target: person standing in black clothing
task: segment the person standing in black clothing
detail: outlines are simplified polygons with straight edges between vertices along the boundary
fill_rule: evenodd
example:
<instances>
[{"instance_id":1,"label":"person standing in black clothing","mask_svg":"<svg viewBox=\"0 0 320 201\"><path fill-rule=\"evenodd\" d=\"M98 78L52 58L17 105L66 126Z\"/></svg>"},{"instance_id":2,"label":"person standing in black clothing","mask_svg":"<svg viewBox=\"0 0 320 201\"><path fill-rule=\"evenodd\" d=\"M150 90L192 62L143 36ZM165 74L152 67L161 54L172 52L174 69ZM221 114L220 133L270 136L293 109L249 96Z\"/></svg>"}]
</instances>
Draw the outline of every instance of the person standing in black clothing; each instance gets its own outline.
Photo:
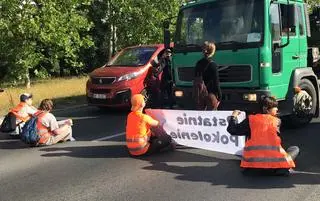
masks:
<instances>
[{"instance_id":1,"label":"person standing in black clothing","mask_svg":"<svg viewBox=\"0 0 320 201\"><path fill-rule=\"evenodd\" d=\"M162 106L164 106L165 98L166 97L167 97L168 103L171 109L174 103L173 96L173 80L171 64L171 51L170 49L166 49L163 54L161 59L161 63L162 75L160 86L161 92L162 102Z\"/></svg>"},{"instance_id":2,"label":"person standing in black clothing","mask_svg":"<svg viewBox=\"0 0 320 201\"><path fill-rule=\"evenodd\" d=\"M196 104L196 109L201 110L217 110L218 107L221 100L222 95L220 87L218 68L217 64L212 60L212 57L215 53L216 48L214 43L209 42L205 42L203 48L203 53L204 57L198 61L195 68L194 91L194 97Z\"/></svg>"}]
</instances>

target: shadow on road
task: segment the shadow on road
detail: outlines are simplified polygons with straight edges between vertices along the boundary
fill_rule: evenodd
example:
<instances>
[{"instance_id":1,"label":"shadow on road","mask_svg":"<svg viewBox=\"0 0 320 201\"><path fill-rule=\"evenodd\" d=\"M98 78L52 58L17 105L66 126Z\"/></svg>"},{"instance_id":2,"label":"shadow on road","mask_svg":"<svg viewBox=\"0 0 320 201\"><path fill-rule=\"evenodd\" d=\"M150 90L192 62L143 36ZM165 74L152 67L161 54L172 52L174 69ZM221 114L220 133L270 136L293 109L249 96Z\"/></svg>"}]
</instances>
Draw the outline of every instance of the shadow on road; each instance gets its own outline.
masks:
<instances>
[{"instance_id":1,"label":"shadow on road","mask_svg":"<svg viewBox=\"0 0 320 201\"><path fill-rule=\"evenodd\" d=\"M316 185L320 184L320 172L318 175L314 175L305 173L295 173L289 177L275 176L264 176L262 175L246 176L241 173L239 169L239 162L232 160L222 160L212 159L212 161L219 163L215 166L210 167L202 166L185 166L169 165L164 162L160 162L152 161L151 164L153 165L143 168L149 170L165 172L168 172L176 174L175 178L179 180L195 182L207 182L213 185L224 185L228 188L255 189L287 188L293 188L297 185Z\"/></svg>"},{"instance_id":2,"label":"shadow on road","mask_svg":"<svg viewBox=\"0 0 320 201\"><path fill-rule=\"evenodd\" d=\"M132 160L140 160L149 162L150 165L142 168L146 170L172 173L176 175L174 179L195 182L206 182L215 185L224 185L228 188L255 189L286 188L293 188L297 185L315 185L320 184L320 172L312 174L307 172L305 173L295 173L289 177L275 176L265 176L261 175L245 176L240 171L239 164L240 160L234 159L222 159L214 157L215 153L214 152L208 153L211 155L204 155L176 150L178 151L157 154L152 156L144 157L132 158ZM58 157L62 156L82 158L130 158L124 145L113 145L111 146L74 147L53 148L55 147L42 148L41 151L48 152L41 155L45 157ZM305 171L298 167L297 170ZM199 166L195 165L196 162Z\"/></svg>"}]
</instances>

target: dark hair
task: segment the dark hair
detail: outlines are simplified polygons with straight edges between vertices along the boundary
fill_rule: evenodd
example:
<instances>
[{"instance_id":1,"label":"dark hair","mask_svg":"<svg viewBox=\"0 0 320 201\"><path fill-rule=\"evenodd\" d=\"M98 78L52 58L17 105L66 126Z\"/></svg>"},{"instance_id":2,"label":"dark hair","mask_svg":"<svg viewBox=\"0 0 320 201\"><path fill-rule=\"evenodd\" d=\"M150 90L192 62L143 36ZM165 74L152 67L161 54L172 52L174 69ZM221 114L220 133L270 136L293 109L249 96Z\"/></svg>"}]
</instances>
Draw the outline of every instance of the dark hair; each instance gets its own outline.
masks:
<instances>
[{"instance_id":1,"label":"dark hair","mask_svg":"<svg viewBox=\"0 0 320 201\"><path fill-rule=\"evenodd\" d=\"M266 96L262 96L260 102L261 110L263 114L264 112L264 114L268 112L268 110L269 110L275 107L278 107L278 103L276 99L274 97Z\"/></svg>"},{"instance_id":2,"label":"dark hair","mask_svg":"<svg viewBox=\"0 0 320 201\"><path fill-rule=\"evenodd\" d=\"M53 101L49 99L45 99L43 100L42 100L40 104L39 109L45 111L51 111L53 108Z\"/></svg>"}]
</instances>

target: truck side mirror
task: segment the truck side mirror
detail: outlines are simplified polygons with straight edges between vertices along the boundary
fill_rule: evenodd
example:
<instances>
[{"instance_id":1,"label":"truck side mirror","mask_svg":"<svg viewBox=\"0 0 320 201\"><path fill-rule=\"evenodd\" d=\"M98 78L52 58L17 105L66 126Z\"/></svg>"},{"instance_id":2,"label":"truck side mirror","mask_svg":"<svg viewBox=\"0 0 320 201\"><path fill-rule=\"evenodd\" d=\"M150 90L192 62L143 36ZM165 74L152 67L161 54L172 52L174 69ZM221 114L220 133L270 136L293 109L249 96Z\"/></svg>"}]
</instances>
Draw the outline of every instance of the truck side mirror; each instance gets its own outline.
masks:
<instances>
[{"instance_id":1,"label":"truck side mirror","mask_svg":"<svg viewBox=\"0 0 320 201\"><path fill-rule=\"evenodd\" d=\"M165 20L163 23L164 37L164 43L165 49L166 49L170 48L170 44L171 40L170 36L171 34L169 29L170 27L170 22L169 20Z\"/></svg>"},{"instance_id":2,"label":"truck side mirror","mask_svg":"<svg viewBox=\"0 0 320 201\"><path fill-rule=\"evenodd\" d=\"M170 31L168 30L164 30L164 45L165 47L163 48L168 49L170 48L170 41L171 43L170 35Z\"/></svg>"},{"instance_id":3,"label":"truck side mirror","mask_svg":"<svg viewBox=\"0 0 320 201\"><path fill-rule=\"evenodd\" d=\"M170 21L169 20L165 20L163 23L163 28L165 29L169 29L170 25Z\"/></svg>"}]
</instances>

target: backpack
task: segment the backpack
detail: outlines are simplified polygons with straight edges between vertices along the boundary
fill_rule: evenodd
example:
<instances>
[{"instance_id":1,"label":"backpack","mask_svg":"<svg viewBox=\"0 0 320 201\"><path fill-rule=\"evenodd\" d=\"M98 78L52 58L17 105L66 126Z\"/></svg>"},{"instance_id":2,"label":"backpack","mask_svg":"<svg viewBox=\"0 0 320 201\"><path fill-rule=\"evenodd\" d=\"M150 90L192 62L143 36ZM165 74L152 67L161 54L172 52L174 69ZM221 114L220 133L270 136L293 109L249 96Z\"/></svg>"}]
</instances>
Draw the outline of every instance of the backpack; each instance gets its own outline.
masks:
<instances>
[{"instance_id":1,"label":"backpack","mask_svg":"<svg viewBox=\"0 0 320 201\"><path fill-rule=\"evenodd\" d=\"M0 127L0 131L5 133L9 133L15 131L16 129L16 116L11 112L9 112L5 117Z\"/></svg>"},{"instance_id":2,"label":"backpack","mask_svg":"<svg viewBox=\"0 0 320 201\"><path fill-rule=\"evenodd\" d=\"M208 91L206 86L203 80L203 76L202 75L207 69L210 64L209 62L208 64L204 69L202 73L194 78L193 83L193 88L192 95L195 102L196 108L196 109L201 110L203 110L205 107L205 99L208 95Z\"/></svg>"},{"instance_id":3,"label":"backpack","mask_svg":"<svg viewBox=\"0 0 320 201\"><path fill-rule=\"evenodd\" d=\"M37 146L40 139L40 134L39 136L37 126L38 116L42 113L38 113L40 114L33 115L25 124L22 129L22 131L20 135L21 139L24 143L28 144L31 146Z\"/></svg>"}]
</instances>

